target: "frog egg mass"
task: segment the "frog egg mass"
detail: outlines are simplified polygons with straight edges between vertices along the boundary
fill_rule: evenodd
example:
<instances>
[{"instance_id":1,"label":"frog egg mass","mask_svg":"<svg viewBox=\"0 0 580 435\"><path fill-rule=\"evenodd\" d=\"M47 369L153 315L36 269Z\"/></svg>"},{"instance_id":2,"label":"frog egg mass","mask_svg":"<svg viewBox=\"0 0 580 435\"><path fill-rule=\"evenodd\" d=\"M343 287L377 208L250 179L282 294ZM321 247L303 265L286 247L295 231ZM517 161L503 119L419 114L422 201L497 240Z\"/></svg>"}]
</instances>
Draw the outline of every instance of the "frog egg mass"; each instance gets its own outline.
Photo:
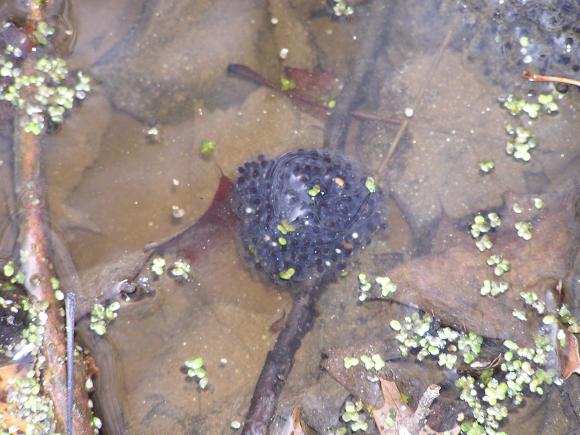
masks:
<instances>
[{"instance_id":1,"label":"frog egg mass","mask_svg":"<svg viewBox=\"0 0 580 435\"><path fill-rule=\"evenodd\" d=\"M355 166L344 157L324 151L312 150L300 150L287 153L274 160L259 156L257 160L246 163L238 169L239 175L235 185L234 206L241 223L240 236L246 257L256 268L276 284L292 287L314 285L345 268L348 258L369 243L373 234L379 229L386 226L386 217L381 193L372 178L361 175Z\"/></svg>"}]
</instances>

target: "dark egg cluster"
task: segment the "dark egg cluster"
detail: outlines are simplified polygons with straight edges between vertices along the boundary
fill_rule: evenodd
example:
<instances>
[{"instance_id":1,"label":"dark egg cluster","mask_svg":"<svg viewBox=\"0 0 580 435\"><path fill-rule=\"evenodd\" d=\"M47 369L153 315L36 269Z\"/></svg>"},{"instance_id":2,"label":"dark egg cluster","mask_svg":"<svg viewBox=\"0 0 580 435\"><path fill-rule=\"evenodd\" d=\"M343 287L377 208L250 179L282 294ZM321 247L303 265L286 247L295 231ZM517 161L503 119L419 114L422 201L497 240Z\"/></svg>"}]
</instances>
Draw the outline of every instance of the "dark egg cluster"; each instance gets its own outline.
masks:
<instances>
[{"instance_id":1,"label":"dark egg cluster","mask_svg":"<svg viewBox=\"0 0 580 435\"><path fill-rule=\"evenodd\" d=\"M380 192L372 178L361 175L350 161L341 156L318 150L298 150L283 155L274 160L267 159L263 156L240 167L235 187L235 208L241 222L240 235L244 250L249 260L274 283L294 287L302 285L315 285L336 272L345 268L347 260L355 252L369 243L374 232L385 226L386 220L382 205Z\"/></svg>"},{"instance_id":2,"label":"dark egg cluster","mask_svg":"<svg viewBox=\"0 0 580 435\"><path fill-rule=\"evenodd\" d=\"M522 70L527 69L541 74L562 75L570 77L577 77L580 70L580 2L576 0L507 0L503 2L493 2L465 1L470 7L466 15L472 14L465 29L465 38L469 40L478 34L476 52L471 54L485 64L491 75L496 65L512 70L514 74L520 75ZM488 57L489 53L486 49L491 47L499 56Z\"/></svg>"}]
</instances>

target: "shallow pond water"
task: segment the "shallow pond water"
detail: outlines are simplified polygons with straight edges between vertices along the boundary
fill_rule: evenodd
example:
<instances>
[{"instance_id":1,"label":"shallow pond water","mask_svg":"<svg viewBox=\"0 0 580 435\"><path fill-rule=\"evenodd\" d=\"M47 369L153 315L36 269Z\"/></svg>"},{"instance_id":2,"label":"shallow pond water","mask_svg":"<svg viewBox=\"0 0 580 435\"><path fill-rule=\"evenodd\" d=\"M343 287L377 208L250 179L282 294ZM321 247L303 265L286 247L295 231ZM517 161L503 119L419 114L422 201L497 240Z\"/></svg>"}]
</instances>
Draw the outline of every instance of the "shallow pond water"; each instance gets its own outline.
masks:
<instances>
[{"instance_id":1,"label":"shallow pond water","mask_svg":"<svg viewBox=\"0 0 580 435\"><path fill-rule=\"evenodd\" d=\"M355 15L337 20L324 1L229 0L106 0L99 2L65 2L56 27L61 36L57 47L75 69L81 69L94 78L94 92L46 141L46 165L51 221L64 239L80 275L84 298L115 297L115 284L131 276L145 258L144 246L167 238L196 222L211 204L222 174L234 179L238 166L262 153L272 158L296 148L320 148L328 138L340 138L339 151L357 162L383 186L390 223L348 267L348 275L328 285L317 306L318 318L299 350L278 407L278 424L298 405L306 423L322 434L339 424L340 411L349 393L320 368L331 350L394 337L388 322L412 311L413 301L406 305L387 302L358 303L358 272L388 275L390 269L421 256L433 255L464 240L475 213L504 210L508 195L551 195L578 192L580 94L571 86L556 115L543 115L529 125L540 142L527 163L507 155L505 124L515 120L496 101L509 93L544 92L545 86L520 80L522 65L515 66L478 41L493 39L488 12L453 2L392 1L353 1ZM151 293L123 302L118 316L103 337L96 337L82 320L78 330L99 365L94 399L106 433L152 434L167 433L229 434L231 420L243 421L263 360L277 338L273 325L290 311L292 293L274 287L246 264L234 228L222 227L192 254L190 282L179 282L166 276L156 280L147 269L141 273L150 279ZM333 75L347 92L337 93L337 112L346 107L373 116L330 119L316 115L283 94L227 74L229 64L245 64L278 85L285 65ZM578 376L572 376L562 389L555 389L511 413L506 429L509 434L567 434L579 429ZM577 244L572 241L565 251L548 251L564 258L563 278L572 310L578 310ZM182 372L184 361L203 356L210 383L205 391ZM418 393L427 382L451 382L431 366L404 379L405 388ZM3 21L19 15L18 1L0 8ZM202 157L199 145L205 140L216 142L212 156ZM481 160L492 159L497 167L487 175L480 170ZM495 330L501 329L502 318L482 315L479 323L495 322ZM3 137L2 161L9 161L9 138ZM9 182L8 165L3 165L0 176ZM571 227L570 240L578 236ZM168 252L167 262L177 257Z\"/></svg>"}]
</instances>

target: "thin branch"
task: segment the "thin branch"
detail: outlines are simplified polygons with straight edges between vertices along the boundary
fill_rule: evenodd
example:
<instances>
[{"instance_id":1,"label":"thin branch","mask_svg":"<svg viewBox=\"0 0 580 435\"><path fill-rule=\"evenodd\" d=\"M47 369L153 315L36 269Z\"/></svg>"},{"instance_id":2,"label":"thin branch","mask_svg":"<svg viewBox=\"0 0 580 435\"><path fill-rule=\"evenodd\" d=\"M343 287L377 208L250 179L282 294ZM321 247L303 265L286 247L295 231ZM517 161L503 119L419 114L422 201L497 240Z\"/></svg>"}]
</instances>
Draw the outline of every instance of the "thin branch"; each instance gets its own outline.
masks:
<instances>
[{"instance_id":1,"label":"thin branch","mask_svg":"<svg viewBox=\"0 0 580 435\"><path fill-rule=\"evenodd\" d=\"M339 150L345 150L346 140L354 107L364 94L365 86L377 60L377 54L384 45L384 36L388 28L387 21L391 10L389 2L379 1L374 1L371 7L365 28L365 36L361 44L360 52L356 56L354 64L342 91L336 100L336 107L332 112L325 126L323 147L334 147Z\"/></svg>"},{"instance_id":2,"label":"thin branch","mask_svg":"<svg viewBox=\"0 0 580 435\"><path fill-rule=\"evenodd\" d=\"M21 111L14 117L14 136L13 141L14 163L14 186L19 218L18 226L19 234L18 239L21 256L20 260L25 277L25 286L29 294L36 300L48 303L44 339L40 349L45 358L42 381L44 393L53 401L56 428L58 432L65 432L67 400L66 342L62 317L59 312L59 304L55 297L50 278L54 276L51 260L50 241L48 223L44 220L47 216L47 199L43 169L40 136L24 132L20 121L27 115ZM80 387L74 390L73 431L78 434L88 434L93 432L91 412L88 405L88 397L84 388ZM51 1L41 2L31 0L28 4L29 29L35 29L37 23L45 18L46 7L50 6ZM22 69L24 75L34 75L35 59L31 56L24 61ZM21 92L25 99L32 99L30 90L23 88ZM77 364L77 373L84 373L83 364Z\"/></svg>"},{"instance_id":3,"label":"thin branch","mask_svg":"<svg viewBox=\"0 0 580 435\"><path fill-rule=\"evenodd\" d=\"M395 137L391 143L385 156L376 170L377 177L383 172L390 159L396 150L399 143L409 124L410 120L406 118L401 125ZM430 71L435 71L440 62L444 52L450 41L453 33L456 27L457 19L451 23L450 28L439 49L431 66ZM415 100L415 113L420 106L425 92L435 75L431 74L428 78L425 79Z\"/></svg>"},{"instance_id":4,"label":"thin branch","mask_svg":"<svg viewBox=\"0 0 580 435\"><path fill-rule=\"evenodd\" d=\"M285 324L273 348L268 354L253 394L249 411L243 429L242 435L264 435L268 433L268 428L274 416L279 396L290 372L294 362L294 356L301 344L302 339L312 327L315 317L314 305L321 292L321 287L315 287L305 291L295 299Z\"/></svg>"},{"instance_id":5,"label":"thin branch","mask_svg":"<svg viewBox=\"0 0 580 435\"><path fill-rule=\"evenodd\" d=\"M530 71L524 71L522 75L524 79L533 82L549 82L566 84L580 87L580 81L578 80L563 77L553 76L547 76L536 74Z\"/></svg>"}]
</instances>

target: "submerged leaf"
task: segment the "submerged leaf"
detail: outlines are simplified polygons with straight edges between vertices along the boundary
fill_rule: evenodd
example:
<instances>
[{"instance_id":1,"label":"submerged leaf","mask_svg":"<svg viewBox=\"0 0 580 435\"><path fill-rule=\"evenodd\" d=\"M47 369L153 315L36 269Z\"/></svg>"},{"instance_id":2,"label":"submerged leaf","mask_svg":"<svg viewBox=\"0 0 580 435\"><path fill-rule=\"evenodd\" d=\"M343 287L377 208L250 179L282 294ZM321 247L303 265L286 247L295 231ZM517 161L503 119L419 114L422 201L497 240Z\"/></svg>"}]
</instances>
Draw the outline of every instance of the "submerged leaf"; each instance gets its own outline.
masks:
<instances>
[{"instance_id":1,"label":"submerged leaf","mask_svg":"<svg viewBox=\"0 0 580 435\"><path fill-rule=\"evenodd\" d=\"M528 322L523 322L513 317L513 309L522 309L522 303L519 289L536 292L540 300L545 300L545 293L555 289L558 279L568 275L570 263L566 254L572 248L576 226L574 215L576 194L567 194L545 199L546 205L540 212L542 217L534 222L534 238L524 242L513 230L513 223L501 227L497 231L493 252L501 253L502 258L509 258L510 272L504 275L505 281L510 283L510 289L494 298L482 297L480 291L483 281L492 279L494 271L486 262L489 256L479 251L472 241L460 239L457 244L439 252L409 260L387 272L391 280L397 283L398 291L391 295L391 299L405 304L416 305L426 312L433 312L443 323L461 325L466 329L490 338L512 339L527 345L532 343L541 321L541 317L528 315ZM370 298L382 299L379 289L373 288L369 293ZM511 210L511 204L505 208Z\"/></svg>"}]
</instances>

